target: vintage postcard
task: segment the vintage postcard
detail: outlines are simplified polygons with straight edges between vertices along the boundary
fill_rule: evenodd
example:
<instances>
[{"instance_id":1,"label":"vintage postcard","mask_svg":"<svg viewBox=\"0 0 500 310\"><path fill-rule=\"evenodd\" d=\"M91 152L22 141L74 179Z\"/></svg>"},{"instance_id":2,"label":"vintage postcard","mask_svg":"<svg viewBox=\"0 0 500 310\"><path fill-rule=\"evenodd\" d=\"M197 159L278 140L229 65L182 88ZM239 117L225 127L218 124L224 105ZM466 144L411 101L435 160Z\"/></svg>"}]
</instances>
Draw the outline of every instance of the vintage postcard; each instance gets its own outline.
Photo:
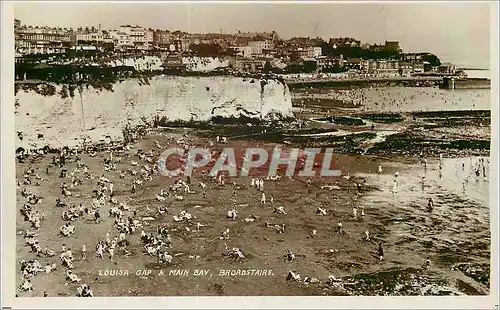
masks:
<instances>
[{"instance_id":1,"label":"vintage postcard","mask_svg":"<svg viewBox=\"0 0 500 310\"><path fill-rule=\"evenodd\" d=\"M2 2L2 298L4 307L116 307L265 308L456 307L498 309L498 4L494 2L234 2L44 2Z\"/></svg>"}]
</instances>

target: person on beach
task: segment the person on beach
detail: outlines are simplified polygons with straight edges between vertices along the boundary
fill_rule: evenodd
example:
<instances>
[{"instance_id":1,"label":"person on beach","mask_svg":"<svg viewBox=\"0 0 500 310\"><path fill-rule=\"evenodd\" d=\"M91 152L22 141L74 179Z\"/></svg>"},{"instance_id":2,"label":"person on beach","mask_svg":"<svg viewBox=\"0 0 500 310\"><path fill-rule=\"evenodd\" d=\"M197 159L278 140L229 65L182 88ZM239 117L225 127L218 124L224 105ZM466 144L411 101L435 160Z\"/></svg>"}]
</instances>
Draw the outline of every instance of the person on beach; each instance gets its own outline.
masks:
<instances>
[{"instance_id":1,"label":"person on beach","mask_svg":"<svg viewBox=\"0 0 500 310\"><path fill-rule=\"evenodd\" d=\"M429 212L433 210L434 206L434 204L432 198L429 198L427 206L427 209Z\"/></svg>"},{"instance_id":2,"label":"person on beach","mask_svg":"<svg viewBox=\"0 0 500 310\"><path fill-rule=\"evenodd\" d=\"M429 270L430 268L431 262L428 258L425 263L422 265L422 269Z\"/></svg>"},{"instance_id":3,"label":"person on beach","mask_svg":"<svg viewBox=\"0 0 500 310\"><path fill-rule=\"evenodd\" d=\"M82 246L82 255L81 259L84 260L86 259L86 247L84 243Z\"/></svg>"},{"instance_id":4,"label":"person on beach","mask_svg":"<svg viewBox=\"0 0 500 310\"><path fill-rule=\"evenodd\" d=\"M98 224L100 223L100 214L98 210L96 210L94 214L95 223Z\"/></svg>"},{"instance_id":5,"label":"person on beach","mask_svg":"<svg viewBox=\"0 0 500 310\"><path fill-rule=\"evenodd\" d=\"M337 228L337 233L343 234L344 230L343 229L343 224L340 222L339 221Z\"/></svg>"},{"instance_id":6,"label":"person on beach","mask_svg":"<svg viewBox=\"0 0 500 310\"><path fill-rule=\"evenodd\" d=\"M357 208L355 207L353 207L353 215L354 219L357 219Z\"/></svg>"},{"instance_id":7,"label":"person on beach","mask_svg":"<svg viewBox=\"0 0 500 310\"><path fill-rule=\"evenodd\" d=\"M357 189L357 194L358 196L362 195L362 187L360 183L355 182Z\"/></svg>"},{"instance_id":8,"label":"person on beach","mask_svg":"<svg viewBox=\"0 0 500 310\"><path fill-rule=\"evenodd\" d=\"M100 257L102 260L104 256L104 248L102 243L100 242L97 246L96 252L98 257Z\"/></svg>"},{"instance_id":9,"label":"person on beach","mask_svg":"<svg viewBox=\"0 0 500 310\"><path fill-rule=\"evenodd\" d=\"M379 243L378 252L379 260L382 261L384 257L384 251L382 247L382 243Z\"/></svg>"},{"instance_id":10,"label":"person on beach","mask_svg":"<svg viewBox=\"0 0 500 310\"><path fill-rule=\"evenodd\" d=\"M365 233L365 241L370 241L371 239L370 238L370 234L368 230L366 230Z\"/></svg>"},{"instance_id":11,"label":"person on beach","mask_svg":"<svg viewBox=\"0 0 500 310\"><path fill-rule=\"evenodd\" d=\"M382 168L380 164L378 167L378 174L382 174Z\"/></svg>"},{"instance_id":12,"label":"person on beach","mask_svg":"<svg viewBox=\"0 0 500 310\"><path fill-rule=\"evenodd\" d=\"M262 193L261 200L261 204L265 204L266 202L266 197L265 193Z\"/></svg>"},{"instance_id":13,"label":"person on beach","mask_svg":"<svg viewBox=\"0 0 500 310\"><path fill-rule=\"evenodd\" d=\"M72 260L73 260L73 257L72 252L70 248L68 248L65 253L65 256Z\"/></svg>"},{"instance_id":14,"label":"person on beach","mask_svg":"<svg viewBox=\"0 0 500 310\"><path fill-rule=\"evenodd\" d=\"M110 261L113 261L114 259L114 252L115 248L114 243L113 245L109 247L109 251Z\"/></svg>"}]
</instances>

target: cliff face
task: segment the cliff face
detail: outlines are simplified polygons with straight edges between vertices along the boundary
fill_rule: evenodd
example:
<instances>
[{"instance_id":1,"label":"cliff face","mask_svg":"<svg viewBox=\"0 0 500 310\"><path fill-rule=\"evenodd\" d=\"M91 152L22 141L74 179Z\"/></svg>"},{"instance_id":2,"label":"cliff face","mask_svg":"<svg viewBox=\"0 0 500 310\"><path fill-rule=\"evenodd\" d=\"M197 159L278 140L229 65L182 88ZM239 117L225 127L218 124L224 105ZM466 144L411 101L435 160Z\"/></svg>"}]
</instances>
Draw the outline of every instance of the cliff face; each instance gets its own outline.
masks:
<instances>
[{"instance_id":1,"label":"cliff face","mask_svg":"<svg viewBox=\"0 0 500 310\"><path fill-rule=\"evenodd\" d=\"M42 147L46 145L57 147L66 145L71 146L81 143L86 133L91 141L98 141L109 135L113 139L123 139L121 131L125 124L140 124L143 117L150 119L155 116L166 116L168 120L182 120L209 121L213 116L232 117L245 116L255 118L266 117L273 113L288 117L292 116L291 96L288 87L275 80L256 80L233 77L176 77L158 76L152 78L146 83L137 79L132 79L113 85L113 91L89 89L76 90L74 97L61 98L58 94L62 86L55 85L56 95L44 96L32 91L20 91L15 95L18 103L16 118L16 130L23 133L23 140L17 139L17 147L21 146L25 148ZM43 134L43 138L39 139L37 134Z\"/></svg>"},{"instance_id":2,"label":"cliff face","mask_svg":"<svg viewBox=\"0 0 500 310\"><path fill-rule=\"evenodd\" d=\"M161 58L157 56L145 56L141 57L118 59L113 61L109 61L105 64L112 67L115 66L127 66L134 67L134 69L138 71L151 70L163 70L162 66L163 62ZM186 65L186 71L204 72L208 72L218 68L227 67L229 66L229 61L215 57L182 57L182 63Z\"/></svg>"}]
</instances>

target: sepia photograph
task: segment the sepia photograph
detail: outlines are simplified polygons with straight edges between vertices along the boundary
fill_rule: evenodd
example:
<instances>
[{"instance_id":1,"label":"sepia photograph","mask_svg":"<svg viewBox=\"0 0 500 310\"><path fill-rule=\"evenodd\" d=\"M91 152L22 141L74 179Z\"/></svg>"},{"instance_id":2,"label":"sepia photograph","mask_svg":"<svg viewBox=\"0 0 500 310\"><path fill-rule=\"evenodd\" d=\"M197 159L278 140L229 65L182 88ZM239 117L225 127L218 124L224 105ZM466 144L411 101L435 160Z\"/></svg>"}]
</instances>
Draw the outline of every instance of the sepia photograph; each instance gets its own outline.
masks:
<instances>
[{"instance_id":1,"label":"sepia photograph","mask_svg":"<svg viewBox=\"0 0 500 310\"><path fill-rule=\"evenodd\" d=\"M137 2L10 1L11 16L2 15L2 32L11 36L2 46L2 70L2 102L2 195L2 264L13 276L3 282L14 299L73 297L66 302L84 297L327 296L331 306L342 297L451 296L455 298L485 298L478 308L498 309L498 5L496 1L394 2L243 2ZM430 306L440 307L435 299Z\"/></svg>"}]
</instances>

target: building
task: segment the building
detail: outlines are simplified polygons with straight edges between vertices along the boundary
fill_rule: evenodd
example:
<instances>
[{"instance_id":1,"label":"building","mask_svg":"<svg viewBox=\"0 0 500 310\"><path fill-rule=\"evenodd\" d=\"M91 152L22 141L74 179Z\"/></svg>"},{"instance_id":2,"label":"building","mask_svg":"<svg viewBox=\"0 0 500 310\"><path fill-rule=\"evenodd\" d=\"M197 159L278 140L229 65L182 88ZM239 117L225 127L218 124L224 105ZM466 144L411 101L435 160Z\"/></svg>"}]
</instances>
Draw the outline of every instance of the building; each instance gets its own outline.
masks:
<instances>
[{"instance_id":1,"label":"building","mask_svg":"<svg viewBox=\"0 0 500 310\"><path fill-rule=\"evenodd\" d=\"M258 38L261 40L266 40L275 41L280 39L278 35L275 31L269 32L242 32L238 30L235 34L234 32L234 37L240 38L253 39Z\"/></svg>"},{"instance_id":2,"label":"building","mask_svg":"<svg viewBox=\"0 0 500 310\"><path fill-rule=\"evenodd\" d=\"M193 44L197 45L202 44L210 44L214 43L214 38L208 34L191 34L189 39L190 45Z\"/></svg>"},{"instance_id":3,"label":"building","mask_svg":"<svg viewBox=\"0 0 500 310\"><path fill-rule=\"evenodd\" d=\"M290 55L290 59L292 62L301 60L308 57L308 53L307 49L303 48L298 48L296 49L291 51Z\"/></svg>"},{"instance_id":4,"label":"building","mask_svg":"<svg viewBox=\"0 0 500 310\"><path fill-rule=\"evenodd\" d=\"M112 30L111 32L110 30L110 35L114 42L115 46L116 49L120 50L124 50L133 49L134 45L131 40L130 36L126 33L118 30Z\"/></svg>"},{"instance_id":5,"label":"building","mask_svg":"<svg viewBox=\"0 0 500 310\"><path fill-rule=\"evenodd\" d=\"M412 73L421 73L425 72L425 66L424 62L420 61L414 61L412 64Z\"/></svg>"},{"instance_id":6,"label":"building","mask_svg":"<svg viewBox=\"0 0 500 310\"><path fill-rule=\"evenodd\" d=\"M63 53L71 47L72 43L72 33L69 29L32 26L21 26L19 22L18 28L15 32L15 45L16 53L21 55L32 54L42 54Z\"/></svg>"},{"instance_id":7,"label":"building","mask_svg":"<svg viewBox=\"0 0 500 310\"><path fill-rule=\"evenodd\" d=\"M359 67L361 71L369 74L386 75L398 75L403 74L403 68L401 68L399 60L387 59L381 59L379 60L361 60ZM413 64L409 63L405 63L404 70L404 74L409 74L413 69Z\"/></svg>"},{"instance_id":8,"label":"building","mask_svg":"<svg viewBox=\"0 0 500 310\"><path fill-rule=\"evenodd\" d=\"M237 51L237 55L240 56L247 58L251 58L252 56L252 48L248 46L232 46L231 48Z\"/></svg>"},{"instance_id":9,"label":"building","mask_svg":"<svg viewBox=\"0 0 500 310\"><path fill-rule=\"evenodd\" d=\"M189 41L186 39L188 38L177 38L179 39L174 39L172 43L171 42L169 50L172 52L183 53L190 51L189 50Z\"/></svg>"},{"instance_id":10,"label":"building","mask_svg":"<svg viewBox=\"0 0 500 310\"><path fill-rule=\"evenodd\" d=\"M339 68L343 66L343 57L338 57L318 56L320 57L316 57L318 70L322 71L323 70L333 68Z\"/></svg>"},{"instance_id":11,"label":"building","mask_svg":"<svg viewBox=\"0 0 500 310\"><path fill-rule=\"evenodd\" d=\"M329 45L334 46L337 48L352 47L357 47L361 46L361 41L354 38L346 37L342 37L338 38L330 38L329 41Z\"/></svg>"},{"instance_id":12,"label":"building","mask_svg":"<svg viewBox=\"0 0 500 310\"><path fill-rule=\"evenodd\" d=\"M395 52L399 53L401 50L398 41L386 41L384 46L384 50L388 52Z\"/></svg>"},{"instance_id":13,"label":"building","mask_svg":"<svg viewBox=\"0 0 500 310\"><path fill-rule=\"evenodd\" d=\"M150 50L154 48L154 39L155 41L154 31L151 29L146 29L138 25L133 26L131 25L122 25L116 30L111 31L111 37L114 41L116 48L120 50L125 50L129 49L138 50Z\"/></svg>"},{"instance_id":14,"label":"building","mask_svg":"<svg viewBox=\"0 0 500 310\"><path fill-rule=\"evenodd\" d=\"M410 62L400 62L399 69L399 71L400 75L405 76L410 76L413 72L413 64Z\"/></svg>"},{"instance_id":15,"label":"building","mask_svg":"<svg viewBox=\"0 0 500 310\"><path fill-rule=\"evenodd\" d=\"M264 68L266 61L264 60L255 59L251 59L240 57L236 57L230 60L230 65L235 71L244 72L252 72L250 73L262 72Z\"/></svg>"},{"instance_id":16,"label":"building","mask_svg":"<svg viewBox=\"0 0 500 310\"><path fill-rule=\"evenodd\" d=\"M418 61L422 60L423 54L421 53L406 53L401 55L401 59L404 61Z\"/></svg>"},{"instance_id":17,"label":"building","mask_svg":"<svg viewBox=\"0 0 500 310\"><path fill-rule=\"evenodd\" d=\"M260 56L261 55L270 53L270 52L274 47L274 45L271 40L263 40L261 41L251 41L248 43L248 47L250 47L252 55Z\"/></svg>"},{"instance_id":18,"label":"building","mask_svg":"<svg viewBox=\"0 0 500 310\"><path fill-rule=\"evenodd\" d=\"M157 30L153 31L153 44L154 48L168 50L173 42L173 37L174 37L170 31L166 30Z\"/></svg>"},{"instance_id":19,"label":"building","mask_svg":"<svg viewBox=\"0 0 500 310\"><path fill-rule=\"evenodd\" d=\"M456 68L453 64L449 63L442 63L438 68L438 70L437 71L442 74L455 74L456 70Z\"/></svg>"},{"instance_id":20,"label":"building","mask_svg":"<svg viewBox=\"0 0 500 310\"><path fill-rule=\"evenodd\" d=\"M361 70L363 65L363 59L359 58L349 58L346 62L344 59L344 66L349 69L357 70Z\"/></svg>"},{"instance_id":21,"label":"building","mask_svg":"<svg viewBox=\"0 0 500 310\"><path fill-rule=\"evenodd\" d=\"M149 50L154 49L154 31L151 29L147 29L149 30L145 30L146 41L145 46L144 46L146 50Z\"/></svg>"},{"instance_id":22,"label":"building","mask_svg":"<svg viewBox=\"0 0 500 310\"><path fill-rule=\"evenodd\" d=\"M21 23L20 20L16 19L14 19L14 28L15 46L15 51L16 57L20 56L17 47L20 41L19 28L21 27Z\"/></svg>"},{"instance_id":23,"label":"building","mask_svg":"<svg viewBox=\"0 0 500 310\"><path fill-rule=\"evenodd\" d=\"M428 72L432 71L432 67L431 63L427 61L423 61L424 71L424 72Z\"/></svg>"},{"instance_id":24,"label":"building","mask_svg":"<svg viewBox=\"0 0 500 310\"><path fill-rule=\"evenodd\" d=\"M115 44L115 40L108 31L103 31L99 29L92 32L80 32L75 35L75 50L114 50Z\"/></svg>"},{"instance_id":25,"label":"building","mask_svg":"<svg viewBox=\"0 0 500 310\"><path fill-rule=\"evenodd\" d=\"M186 69L186 64L183 63L182 58L181 56L168 55L165 59L162 65L162 66L166 72L174 72L185 71Z\"/></svg>"},{"instance_id":26,"label":"building","mask_svg":"<svg viewBox=\"0 0 500 310\"><path fill-rule=\"evenodd\" d=\"M380 52L385 50L385 46L384 45L376 44L372 44L374 45L370 45L369 50L372 51L376 52Z\"/></svg>"},{"instance_id":27,"label":"building","mask_svg":"<svg viewBox=\"0 0 500 310\"><path fill-rule=\"evenodd\" d=\"M140 50L144 50L152 48L153 41L153 37L147 34L149 30L147 30L142 27L138 25L134 26L128 25L123 25L119 27L119 31L123 36L124 40L127 40L127 45L132 46L133 49Z\"/></svg>"},{"instance_id":28,"label":"building","mask_svg":"<svg viewBox=\"0 0 500 310\"><path fill-rule=\"evenodd\" d=\"M235 46L248 46L251 39L246 37L233 37L230 41L230 45Z\"/></svg>"},{"instance_id":29,"label":"building","mask_svg":"<svg viewBox=\"0 0 500 310\"><path fill-rule=\"evenodd\" d=\"M322 56L322 48L320 47L308 47L306 50L306 57L311 58L316 58Z\"/></svg>"}]
</instances>

